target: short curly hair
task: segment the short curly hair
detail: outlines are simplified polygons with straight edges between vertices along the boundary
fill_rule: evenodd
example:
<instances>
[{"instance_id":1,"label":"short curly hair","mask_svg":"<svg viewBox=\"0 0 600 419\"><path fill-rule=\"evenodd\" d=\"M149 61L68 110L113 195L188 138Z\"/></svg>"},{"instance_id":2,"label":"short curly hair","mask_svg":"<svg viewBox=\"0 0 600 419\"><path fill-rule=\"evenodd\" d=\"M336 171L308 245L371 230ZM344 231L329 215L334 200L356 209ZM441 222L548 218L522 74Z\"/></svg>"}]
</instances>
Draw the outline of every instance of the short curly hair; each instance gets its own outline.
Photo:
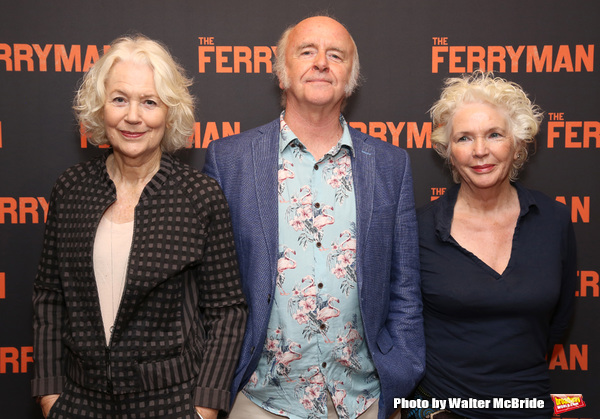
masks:
<instances>
[{"instance_id":1,"label":"short curly hair","mask_svg":"<svg viewBox=\"0 0 600 419\"><path fill-rule=\"evenodd\" d=\"M103 118L106 95L106 82L112 68L117 62L130 61L147 65L152 68L157 92L161 100L168 107L165 134L161 142L161 150L168 152L173 152L186 146L194 128L194 100L189 91L192 81L186 77L183 69L172 57L165 46L142 35L136 35L132 37L127 36L118 38L111 43L110 47L84 76L76 93L73 106L78 121L83 125L90 142L95 145L109 144Z\"/></svg>"},{"instance_id":2,"label":"short curly hair","mask_svg":"<svg viewBox=\"0 0 600 419\"><path fill-rule=\"evenodd\" d=\"M456 183L460 183L460 176L450 163L451 145L452 121L457 109L468 103L485 103L505 111L508 117L508 127L510 135L513 139L517 157L513 163L509 176L511 181L515 181L529 154L529 148L535 144L535 137L538 132L543 116L542 110L529 99L527 95L519 85L499 77L495 77L493 73L477 70L471 74L466 74L460 77L446 79L440 98L429 110L434 129L431 138L434 148L438 154L444 158L451 169L453 178Z\"/></svg>"}]
</instances>

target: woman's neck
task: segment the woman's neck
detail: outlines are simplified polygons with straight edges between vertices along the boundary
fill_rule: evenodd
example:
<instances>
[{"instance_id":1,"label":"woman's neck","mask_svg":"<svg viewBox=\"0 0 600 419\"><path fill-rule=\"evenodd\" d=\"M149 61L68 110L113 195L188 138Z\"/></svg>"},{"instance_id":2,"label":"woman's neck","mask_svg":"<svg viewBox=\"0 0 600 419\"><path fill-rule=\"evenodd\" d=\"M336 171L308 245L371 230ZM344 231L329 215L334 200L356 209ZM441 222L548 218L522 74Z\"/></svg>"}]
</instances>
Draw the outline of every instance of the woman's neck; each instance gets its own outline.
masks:
<instances>
[{"instance_id":1,"label":"woman's neck","mask_svg":"<svg viewBox=\"0 0 600 419\"><path fill-rule=\"evenodd\" d=\"M159 171L162 152L159 150L149 158L143 160L131 159L116 153L112 153L108 158L106 163L108 174L115 184L128 185L132 186L141 184L144 185Z\"/></svg>"},{"instance_id":2,"label":"woman's neck","mask_svg":"<svg viewBox=\"0 0 600 419\"><path fill-rule=\"evenodd\" d=\"M496 188L482 189L473 188L463 183L459 190L457 200L457 205L464 210L475 213L487 213L501 211L507 208L513 207L518 201L516 189L508 181Z\"/></svg>"}]
</instances>

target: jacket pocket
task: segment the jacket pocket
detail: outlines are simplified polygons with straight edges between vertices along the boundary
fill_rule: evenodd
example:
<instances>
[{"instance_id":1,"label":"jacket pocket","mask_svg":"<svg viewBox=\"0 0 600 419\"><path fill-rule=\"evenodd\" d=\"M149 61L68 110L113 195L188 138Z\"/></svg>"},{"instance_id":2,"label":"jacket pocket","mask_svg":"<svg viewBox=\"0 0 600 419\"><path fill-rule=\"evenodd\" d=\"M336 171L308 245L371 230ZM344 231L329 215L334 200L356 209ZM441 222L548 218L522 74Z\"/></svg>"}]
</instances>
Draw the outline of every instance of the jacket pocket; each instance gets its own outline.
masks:
<instances>
[{"instance_id":1,"label":"jacket pocket","mask_svg":"<svg viewBox=\"0 0 600 419\"><path fill-rule=\"evenodd\" d=\"M377 343L378 347L382 354L387 354L393 347L393 341L391 336L388 331L384 326L380 331L377 337Z\"/></svg>"}]
</instances>

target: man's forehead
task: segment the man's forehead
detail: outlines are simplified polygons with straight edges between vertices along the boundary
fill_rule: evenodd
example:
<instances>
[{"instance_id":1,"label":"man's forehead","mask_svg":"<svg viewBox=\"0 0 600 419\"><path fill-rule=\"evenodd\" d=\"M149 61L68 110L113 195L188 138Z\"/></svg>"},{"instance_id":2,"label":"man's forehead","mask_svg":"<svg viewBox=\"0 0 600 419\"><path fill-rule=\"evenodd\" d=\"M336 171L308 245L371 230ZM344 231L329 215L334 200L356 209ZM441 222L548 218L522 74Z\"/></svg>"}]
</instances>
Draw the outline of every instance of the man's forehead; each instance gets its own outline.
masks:
<instances>
[{"instance_id":1,"label":"man's forehead","mask_svg":"<svg viewBox=\"0 0 600 419\"><path fill-rule=\"evenodd\" d=\"M296 44L296 49L299 50L307 48L316 48L320 47L324 40L313 41L309 40L305 40ZM349 48L347 42L345 45L341 42L329 42L324 46L329 50L333 50L342 52L346 52Z\"/></svg>"},{"instance_id":2,"label":"man's forehead","mask_svg":"<svg viewBox=\"0 0 600 419\"><path fill-rule=\"evenodd\" d=\"M350 35L343 25L332 19L327 18L327 20L310 21L306 20L301 22L294 28L290 34L291 41L289 45L297 49L307 47L316 47L324 45L329 49L336 49L342 51L347 51L353 49L353 43Z\"/></svg>"},{"instance_id":3,"label":"man's forehead","mask_svg":"<svg viewBox=\"0 0 600 419\"><path fill-rule=\"evenodd\" d=\"M311 27L323 27L341 29L345 31L345 27L341 23L334 19L326 16L315 16L303 20L299 22L296 26L296 28Z\"/></svg>"}]
</instances>

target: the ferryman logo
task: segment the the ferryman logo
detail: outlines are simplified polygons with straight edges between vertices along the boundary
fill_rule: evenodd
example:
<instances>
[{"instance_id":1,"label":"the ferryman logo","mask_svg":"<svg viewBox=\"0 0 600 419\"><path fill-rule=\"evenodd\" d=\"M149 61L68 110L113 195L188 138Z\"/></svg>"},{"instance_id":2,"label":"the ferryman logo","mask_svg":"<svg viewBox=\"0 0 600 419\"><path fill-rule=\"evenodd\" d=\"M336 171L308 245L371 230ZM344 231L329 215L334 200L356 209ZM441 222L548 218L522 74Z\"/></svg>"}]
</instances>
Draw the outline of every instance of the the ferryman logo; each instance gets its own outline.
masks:
<instances>
[{"instance_id":1,"label":"the ferryman logo","mask_svg":"<svg viewBox=\"0 0 600 419\"><path fill-rule=\"evenodd\" d=\"M554 410L555 414L559 415L565 412L584 407L587 406L583 400L582 394L552 394L551 397L554 403Z\"/></svg>"}]
</instances>

